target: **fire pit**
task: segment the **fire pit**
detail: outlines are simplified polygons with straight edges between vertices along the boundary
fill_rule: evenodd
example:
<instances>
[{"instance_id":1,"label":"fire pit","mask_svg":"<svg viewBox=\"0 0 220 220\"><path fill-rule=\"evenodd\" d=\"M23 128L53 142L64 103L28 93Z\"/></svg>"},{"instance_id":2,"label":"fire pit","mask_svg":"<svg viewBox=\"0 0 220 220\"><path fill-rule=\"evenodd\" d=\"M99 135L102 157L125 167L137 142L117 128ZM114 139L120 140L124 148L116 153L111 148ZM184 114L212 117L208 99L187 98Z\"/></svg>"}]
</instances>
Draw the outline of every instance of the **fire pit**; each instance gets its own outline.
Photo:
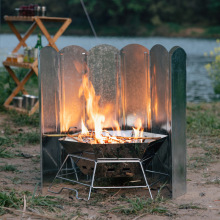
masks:
<instances>
[{"instance_id":1,"label":"fire pit","mask_svg":"<svg viewBox=\"0 0 220 220\"><path fill-rule=\"evenodd\" d=\"M89 198L92 188L108 188L107 186L94 186L95 178L102 177L102 178L131 176L139 171L144 180L144 184L126 187L147 187L152 198L149 184L146 177L146 172L150 172L164 174L168 177L173 197L176 197L186 192L186 163L185 130L186 86L186 68L185 64L186 58L185 52L180 47L175 47L169 52L161 45L154 46L150 51L141 45L131 44L119 50L111 45L99 45L88 51L78 46L69 46L57 53L52 47L46 47L41 50L40 57L40 95L41 129L42 184L47 182L47 177L51 175L52 179L57 178L74 182L90 187ZM81 183L79 173L90 176L91 180L90 184ZM76 180L69 180L67 170L72 170ZM71 133L67 132L70 128L74 128Z\"/></svg>"}]
</instances>

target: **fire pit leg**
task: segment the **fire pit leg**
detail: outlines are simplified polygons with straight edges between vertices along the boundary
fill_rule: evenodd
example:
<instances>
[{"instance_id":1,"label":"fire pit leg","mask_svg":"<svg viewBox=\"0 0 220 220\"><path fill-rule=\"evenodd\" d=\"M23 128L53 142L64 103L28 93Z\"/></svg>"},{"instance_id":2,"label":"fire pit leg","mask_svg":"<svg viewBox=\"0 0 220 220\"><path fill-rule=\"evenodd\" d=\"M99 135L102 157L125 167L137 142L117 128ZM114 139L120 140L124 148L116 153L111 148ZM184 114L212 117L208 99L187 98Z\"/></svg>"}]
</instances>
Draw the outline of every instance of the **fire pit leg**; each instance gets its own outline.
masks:
<instances>
[{"instance_id":1,"label":"fire pit leg","mask_svg":"<svg viewBox=\"0 0 220 220\"><path fill-rule=\"evenodd\" d=\"M84 157L78 155L68 154L60 168L50 186L47 191L57 194L61 193L63 189L67 189L75 192L76 194L76 198L79 199L83 199L78 197L78 190L76 189L66 187L62 187L58 192L51 190L55 180L58 179L65 180L74 183L80 184L89 187L89 194L87 200L89 200L91 196L92 189L108 188L112 189L115 188L143 188L147 187L151 198L152 200L153 198L145 173L143 166L144 161L137 158L131 158L133 159L127 158L99 158L96 160ZM146 185L136 186L94 186L95 177L96 173L97 165L100 164L105 164L108 163L139 163L143 176ZM91 183L89 184L84 183L79 181L78 177L76 173L76 170L73 163L74 163L72 157L74 158L81 159L89 161L94 162L94 166ZM71 179L68 177L63 177L66 175L74 174L72 173L60 174L63 168L66 163L68 158L72 159L71 160L72 168L74 171L76 178L76 180Z\"/></svg>"},{"instance_id":2,"label":"fire pit leg","mask_svg":"<svg viewBox=\"0 0 220 220\"><path fill-rule=\"evenodd\" d=\"M86 200L89 200L91 195L91 191L93 187L95 174L96 171L97 161L89 158L83 157L78 155L68 154L65 159L56 175L48 189L48 191L52 193L59 194L64 190L62 189L67 189L75 192L76 194L76 198L79 199L84 199L78 197L78 190L73 188L63 187L57 192L56 192L52 190L51 189L56 179L66 180L66 181L79 184L86 186L90 188L89 193L88 199ZM75 166L73 158L81 159L89 161L94 162L94 167L92 179L91 184L87 184L82 182L80 182ZM68 158L72 159L71 160L72 169L74 170L74 175L75 173L76 180L71 179L63 176L72 174L73 173L60 174L63 169L63 168L66 163Z\"/></svg>"},{"instance_id":3,"label":"fire pit leg","mask_svg":"<svg viewBox=\"0 0 220 220\"><path fill-rule=\"evenodd\" d=\"M144 169L142 163L142 161L139 161L139 163L141 167L141 168L144 178L146 185L149 191L149 193L151 197L152 201L153 199L153 197L151 193L150 187L147 180Z\"/></svg>"},{"instance_id":4,"label":"fire pit leg","mask_svg":"<svg viewBox=\"0 0 220 220\"><path fill-rule=\"evenodd\" d=\"M89 200L91 195L91 191L93 187L94 183L95 175L97 165L97 161L95 161L95 163L93 173L92 179L89 192L88 200Z\"/></svg>"},{"instance_id":5,"label":"fire pit leg","mask_svg":"<svg viewBox=\"0 0 220 220\"><path fill-rule=\"evenodd\" d=\"M151 199L153 200L153 198L145 173L142 162L144 162L138 158L98 158L96 162L95 160L95 165L93 175L90 189L90 193L91 193L91 188L98 189L104 188L109 189L128 188L143 188L147 187L148 188ZM138 186L94 186L95 175L96 169L97 164L105 164L107 163L139 163L144 179L146 185ZM88 201L90 197L90 194L89 194Z\"/></svg>"},{"instance_id":6,"label":"fire pit leg","mask_svg":"<svg viewBox=\"0 0 220 220\"><path fill-rule=\"evenodd\" d=\"M49 187L48 190L48 191L52 193L59 194L65 189L67 189L75 192L76 194L76 198L78 199L82 199L78 197L78 191L75 189L70 188L66 187L62 187L58 192L56 192L52 190L51 189L53 185L55 180L58 178L60 178L59 175L59 174L61 171L66 162L69 157L69 154L68 154L65 159L59 170L56 175ZM78 182L78 175L77 175L74 163L72 160L72 159L70 156L72 166L75 172L75 175ZM61 178L64 179L66 178ZM68 180L67 178L66 180Z\"/></svg>"}]
</instances>

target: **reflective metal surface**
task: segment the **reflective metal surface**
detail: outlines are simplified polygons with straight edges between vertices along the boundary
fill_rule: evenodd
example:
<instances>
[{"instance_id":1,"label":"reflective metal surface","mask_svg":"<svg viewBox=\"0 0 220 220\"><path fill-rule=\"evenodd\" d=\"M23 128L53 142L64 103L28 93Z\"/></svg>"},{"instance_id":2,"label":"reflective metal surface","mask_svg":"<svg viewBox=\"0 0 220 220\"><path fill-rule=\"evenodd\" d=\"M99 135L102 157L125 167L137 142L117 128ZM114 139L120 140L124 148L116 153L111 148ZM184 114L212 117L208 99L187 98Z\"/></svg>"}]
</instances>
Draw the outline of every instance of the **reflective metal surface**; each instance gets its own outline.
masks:
<instances>
[{"instance_id":1,"label":"reflective metal surface","mask_svg":"<svg viewBox=\"0 0 220 220\"><path fill-rule=\"evenodd\" d=\"M147 108L148 104L148 98L150 95L148 92L147 82L148 72L149 65L147 57L149 53L148 49L141 45L135 44L131 44L121 49L121 86L122 108L122 122L123 126L127 129L132 127L135 125L135 121L139 118L142 120L143 126L147 129L148 119L147 118L149 109Z\"/></svg>"},{"instance_id":2,"label":"reflective metal surface","mask_svg":"<svg viewBox=\"0 0 220 220\"><path fill-rule=\"evenodd\" d=\"M151 90L151 131L157 133L169 134L170 128L169 111L168 107L170 103L170 95L169 91L170 87L169 64L169 54L167 50L161 45L155 45L150 51L150 58ZM171 171L169 170L171 162L169 156L167 156L171 154L171 150L170 146L166 143L160 150L158 153L162 162L171 175ZM157 157L153 162L153 170L160 171L164 171L159 162Z\"/></svg>"},{"instance_id":3,"label":"reflective metal surface","mask_svg":"<svg viewBox=\"0 0 220 220\"><path fill-rule=\"evenodd\" d=\"M162 45L155 45L150 51L141 45L133 44L125 47L120 50L110 45L98 45L87 52L83 48L76 46L70 46L63 49L58 53L52 48L46 47L41 50L39 66L40 68L40 89L41 135L50 133L59 134L68 130L69 127L76 127L76 130L81 130L80 119L85 116L85 102L83 98L79 98L79 88L81 84L83 75L88 74L97 94L101 96L100 101L101 109L108 104L108 115L119 121L121 127L127 129L134 126L135 120L139 117L141 118L146 131L162 134L168 134L168 140L164 142L159 152L160 158L165 167L158 165L159 163L156 158L153 163L153 168L158 171L164 172L164 167L168 170L171 177L173 197L177 197L186 191L186 146L185 127L186 119L185 115L186 103L186 55L182 48L174 47L169 53ZM58 138L46 138L41 137L41 143L42 173L45 177L48 172L53 172L59 168L63 160L66 156L58 142ZM105 127L111 127L113 122L108 120Z\"/></svg>"},{"instance_id":4,"label":"reflective metal surface","mask_svg":"<svg viewBox=\"0 0 220 220\"><path fill-rule=\"evenodd\" d=\"M48 174L50 172L56 172L61 164L61 153L60 146L57 140L53 138L44 140L43 135L45 133L60 133L59 120L59 93L60 89L59 82L59 74L60 68L59 55L52 47L46 47L41 50L44 51L40 54L39 65L39 92L40 114L41 136L41 182L43 185L45 174Z\"/></svg>"},{"instance_id":5,"label":"reflective metal surface","mask_svg":"<svg viewBox=\"0 0 220 220\"><path fill-rule=\"evenodd\" d=\"M60 103L60 126L61 132L65 132L71 127L76 127L81 130L81 117L84 111L83 106L83 99L79 97L79 89L82 82L82 76L84 73L84 58L82 54L87 53L85 49L77 46L69 46L64 48L59 52L61 65L60 68L60 74L59 78L60 84L60 95L59 93L60 100L59 105Z\"/></svg>"},{"instance_id":6,"label":"reflective metal surface","mask_svg":"<svg viewBox=\"0 0 220 220\"><path fill-rule=\"evenodd\" d=\"M102 112L106 115L105 121L104 128L114 127L113 120L118 120L118 114L117 114L119 106L118 107L118 102L117 90L119 86L118 63L118 59L119 50L113 46L107 45L99 45L92 48L88 53L87 62L88 68L89 78L93 85L95 90L96 95L100 96L99 104Z\"/></svg>"},{"instance_id":7,"label":"reflective metal surface","mask_svg":"<svg viewBox=\"0 0 220 220\"><path fill-rule=\"evenodd\" d=\"M172 89L172 115L171 122L172 120L171 135L172 157L172 194L174 198L178 197L186 192L186 55L185 51L181 48L176 47L176 48L171 49L170 54L170 66Z\"/></svg>"}]
</instances>

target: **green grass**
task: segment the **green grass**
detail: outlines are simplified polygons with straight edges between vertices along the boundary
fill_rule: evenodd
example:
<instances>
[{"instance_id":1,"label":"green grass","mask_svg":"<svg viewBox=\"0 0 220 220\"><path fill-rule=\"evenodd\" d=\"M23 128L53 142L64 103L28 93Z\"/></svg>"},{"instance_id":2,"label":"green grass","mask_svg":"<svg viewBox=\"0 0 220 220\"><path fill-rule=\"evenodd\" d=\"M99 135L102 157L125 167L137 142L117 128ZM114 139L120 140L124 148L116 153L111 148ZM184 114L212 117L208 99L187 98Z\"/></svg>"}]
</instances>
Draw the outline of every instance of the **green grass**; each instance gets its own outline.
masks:
<instances>
[{"instance_id":1,"label":"green grass","mask_svg":"<svg viewBox=\"0 0 220 220\"><path fill-rule=\"evenodd\" d=\"M21 133L20 133L16 135L15 134L14 140L20 144L21 145L30 144L35 145L40 143L40 135L38 131L33 132Z\"/></svg>"},{"instance_id":2,"label":"green grass","mask_svg":"<svg viewBox=\"0 0 220 220\"><path fill-rule=\"evenodd\" d=\"M206 209L201 207L197 204L190 203L188 204L183 204L179 205L179 207L177 208L182 209Z\"/></svg>"},{"instance_id":3,"label":"green grass","mask_svg":"<svg viewBox=\"0 0 220 220\"><path fill-rule=\"evenodd\" d=\"M187 113L188 111L187 120L187 133L190 134L197 134L205 136L213 136L217 134L220 134L220 117L211 109L207 109L201 105L196 105L192 106L187 106Z\"/></svg>"},{"instance_id":4,"label":"green grass","mask_svg":"<svg viewBox=\"0 0 220 220\"><path fill-rule=\"evenodd\" d=\"M187 104L187 131L188 143L189 141L188 147L194 148L198 148L199 150L197 154L189 157L188 162L188 167L191 169L203 168L210 165L210 163L218 162L218 157L220 154L220 138L219 140L220 134L220 106L218 102L214 103L206 104L205 103L197 104Z\"/></svg>"},{"instance_id":5,"label":"green grass","mask_svg":"<svg viewBox=\"0 0 220 220\"><path fill-rule=\"evenodd\" d=\"M8 136L3 136L5 137L0 137L0 146L3 147L14 147L14 144L12 139Z\"/></svg>"},{"instance_id":6,"label":"green grass","mask_svg":"<svg viewBox=\"0 0 220 220\"><path fill-rule=\"evenodd\" d=\"M126 215L135 215L144 213L155 214L163 214L172 215L169 210L165 207L162 206L162 205L166 200L161 196L161 192L162 190L166 185L166 183L164 183L159 190L157 195L153 200L149 198L147 199L144 197L127 198L126 196L122 195L121 196L119 199L116 200L121 201L120 205L119 205L107 210L101 210L100 212L104 213L108 212L112 212L117 213L119 212Z\"/></svg>"},{"instance_id":7,"label":"green grass","mask_svg":"<svg viewBox=\"0 0 220 220\"><path fill-rule=\"evenodd\" d=\"M5 150L7 149L1 146L0 147L0 158L13 158L15 156L14 153L10 152L11 151Z\"/></svg>"},{"instance_id":8,"label":"green grass","mask_svg":"<svg viewBox=\"0 0 220 220\"><path fill-rule=\"evenodd\" d=\"M0 192L0 212L0 216L6 213L7 212L3 209L1 207L13 208L17 209L20 208L23 202L21 198L19 198L15 192L15 191L8 192L2 191L4 192Z\"/></svg>"},{"instance_id":9,"label":"green grass","mask_svg":"<svg viewBox=\"0 0 220 220\"><path fill-rule=\"evenodd\" d=\"M14 165L6 164L2 166L0 166L0 171L6 171L4 172L12 171L13 172L18 171L16 167Z\"/></svg>"},{"instance_id":10,"label":"green grass","mask_svg":"<svg viewBox=\"0 0 220 220\"><path fill-rule=\"evenodd\" d=\"M40 163L40 155L38 155L32 158L30 159L35 163Z\"/></svg>"},{"instance_id":11,"label":"green grass","mask_svg":"<svg viewBox=\"0 0 220 220\"><path fill-rule=\"evenodd\" d=\"M203 148L207 153L209 155L213 155L217 156L220 155L220 146L206 146L206 144Z\"/></svg>"},{"instance_id":12,"label":"green grass","mask_svg":"<svg viewBox=\"0 0 220 220\"><path fill-rule=\"evenodd\" d=\"M22 132L4 136L2 137L0 137L0 157L8 157L8 158L13 156L13 154L8 151L9 146L10 147L21 146L28 144L35 145L40 143L40 136L39 131L37 128L36 130L28 132Z\"/></svg>"},{"instance_id":13,"label":"green grass","mask_svg":"<svg viewBox=\"0 0 220 220\"><path fill-rule=\"evenodd\" d=\"M32 114L34 115L29 116L25 114L20 114L15 111L9 111L9 115L11 119L14 124L21 127L24 126L39 127L39 115L38 113Z\"/></svg>"},{"instance_id":14,"label":"green grass","mask_svg":"<svg viewBox=\"0 0 220 220\"><path fill-rule=\"evenodd\" d=\"M23 208L24 200L24 196L25 194L26 198L27 207L33 208L37 208L41 210L45 210L53 212L57 212L58 209L63 209L62 205L67 204L67 202L58 197L52 196L44 196L38 195L32 194L29 191L17 192L14 190L10 190L9 188L9 191L0 191L0 217L3 213L4 215L7 211L1 207L13 208L17 209L21 209Z\"/></svg>"},{"instance_id":15,"label":"green grass","mask_svg":"<svg viewBox=\"0 0 220 220\"><path fill-rule=\"evenodd\" d=\"M167 208L161 206L161 201L159 202L156 198L155 200L138 197L132 198L133 199L129 198L124 197L119 199L121 202L122 200L122 205L116 206L110 209L106 210L102 210L99 212L103 213L110 212L117 213L119 212L126 215L136 215L142 213L147 213L154 214L152 213L164 214L168 212L169 212Z\"/></svg>"}]
</instances>

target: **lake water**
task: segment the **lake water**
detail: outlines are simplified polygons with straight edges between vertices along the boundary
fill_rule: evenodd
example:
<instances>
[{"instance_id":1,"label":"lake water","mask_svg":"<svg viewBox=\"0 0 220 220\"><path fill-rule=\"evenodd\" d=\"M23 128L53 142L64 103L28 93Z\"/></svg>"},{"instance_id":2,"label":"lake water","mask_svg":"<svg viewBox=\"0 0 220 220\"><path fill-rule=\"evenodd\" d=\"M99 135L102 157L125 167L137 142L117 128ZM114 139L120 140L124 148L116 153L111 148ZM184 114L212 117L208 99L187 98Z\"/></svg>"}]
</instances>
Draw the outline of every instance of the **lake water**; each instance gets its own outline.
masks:
<instances>
[{"instance_id":1,"label":"lake water","mask_svg":"<svg viewBox=\"0 0 220 220\"><path fill-rule=\"evenodd\" d=\"M61 49L66 46L73 45L78 45L88 50L94 46L100 44L109 44L114 46L120 49L128 44L136 43L144 46L150 49L156 44L162 44L168 51L174 46L179 46L183 48L186 52L187 56L187 102L210 102L216 100L220 100L220 95L215 95L212 87L212 83L204 67L204 65L211 61L211 59L207 57L204 57L204 53L207 52L209 53L216 45L216 41L211 39L202 39L180 38L151 37L138 38L136 37L101 37L97 39L93 37L81 36L61 36L56 43L59 49ZM11 34L0 34L0 65L2 65L2 61L6 58L9 52L12 51L18 42L17 38ZM35 45L38 36L32 35L27 41L26 43L31 46ZM47 46L47 41L45 37L42 37L42 44Z\"/></svg>"}]
</instances>

